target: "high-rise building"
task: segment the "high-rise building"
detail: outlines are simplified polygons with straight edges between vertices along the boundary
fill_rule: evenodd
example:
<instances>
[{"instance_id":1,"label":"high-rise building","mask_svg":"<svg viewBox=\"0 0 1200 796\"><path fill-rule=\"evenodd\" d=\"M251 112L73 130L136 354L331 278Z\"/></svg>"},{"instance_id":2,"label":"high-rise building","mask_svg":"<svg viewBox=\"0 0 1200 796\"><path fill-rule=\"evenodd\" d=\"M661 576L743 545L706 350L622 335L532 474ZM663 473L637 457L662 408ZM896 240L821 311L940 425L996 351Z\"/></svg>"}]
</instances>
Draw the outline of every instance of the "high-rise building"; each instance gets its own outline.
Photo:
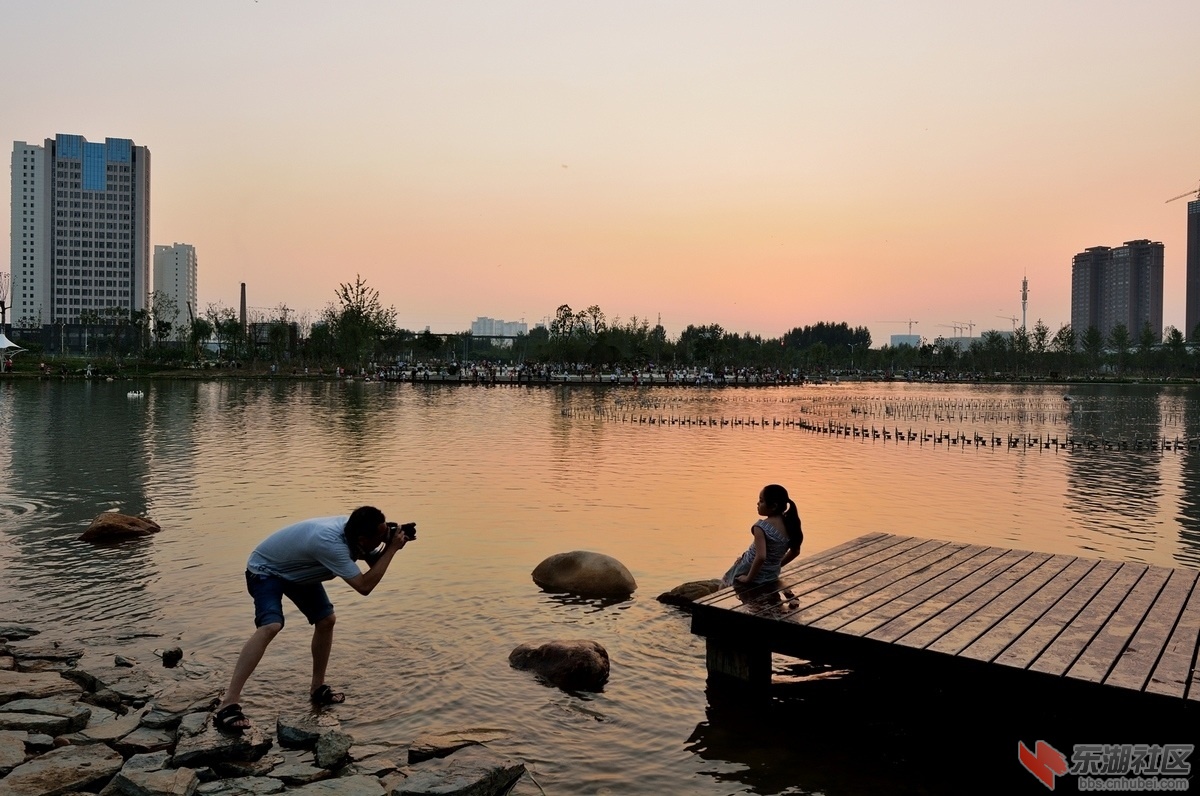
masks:
<instances>
[{"instance_id":1,"label":"high-rise building","mask_svg":"<svg viewBox=\"0 0 1200 796\"><path fill-rule=\"evenodd\" d=\"M1163 243L1144 240L1128 241L1118 248L1092 247L1074 257L1072 267L1072 304L1071 323L1076 335L1077 346L1082 346L1084 337L1090 327L1095 327L1106 341L1114 328L1123 323L1133 341L1137 341L1148 323L1156 341L1161 341L1162 326L1164 252Z\"/></svg>"},{"instance_id":2,"label":"high-rise building","mask_svg":"<svg viewBox=\"0 0 1200 796\"><path fill-rule=\"evenodd\" d=\"M1186 274L1186 299L1185 318L1186 328L1182 330L1186 338L1190 340L1195 336L1200 322L1200 192L1197 200L1188 202Z\"/></svg>"},{"instance_id":3,"label":"high-rise building","mask_svg":"<svg viewBox=\"0 0 1200 796\"><path fill-rule=\"evenodd\" d=\"M511 337L528 333L528 325L524 322L511 322L480 316L472 323L470 329L473 336L504 336Z\"/></svg>"},{"instance_id":4,"label":"high-rise building","mask_svg":"<svg viewBox=\"0 0 1200 796\"><path fill-rule=\"evenodd\" d=\"M147 309L150 289L150 152L127 139L106 138L104 143L93 143L78 135L60 134L38 146L19 141L13 143L11 195L11 233L12 321L16 326L35 327L59 322L75 323L84 312L102 317L111 313Z\"/></svg>"},{"instance_id":5,"label":"high-rise building","mask_svg":"<svg viewBox=\"0 0 1200 796\"><path fill-rule=\"evenodd\" d=\"M183 243L175 243L171 245L154 245L153 264L153 291L164 299L171 311L154 313L171 324L174 330L170 336L175 339L182 339L184 321L198 311L198 264L194 246Z\"/></svg>"}]
</instances>

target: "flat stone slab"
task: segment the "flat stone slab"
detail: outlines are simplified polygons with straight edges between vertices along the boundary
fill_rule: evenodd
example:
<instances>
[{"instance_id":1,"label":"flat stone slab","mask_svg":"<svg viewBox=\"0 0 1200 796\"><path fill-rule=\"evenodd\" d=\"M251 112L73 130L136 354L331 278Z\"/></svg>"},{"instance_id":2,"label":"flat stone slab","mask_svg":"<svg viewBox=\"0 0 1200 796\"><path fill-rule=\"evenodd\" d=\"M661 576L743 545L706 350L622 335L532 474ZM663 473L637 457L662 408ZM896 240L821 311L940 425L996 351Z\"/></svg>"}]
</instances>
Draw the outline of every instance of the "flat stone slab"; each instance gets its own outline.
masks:
<instances>
[{"instance_id":1,"label":"flat stone slab","mask_svg":"<svg viewBox=\"0 0 1200 796\"><path fill-rule=\"evenodd\" d=\"M122 769L113 780L113 787L128 796L192 796L196 791L200 783L195 770L186 768L153 771L129 770Z\"/></svg>"},{"instance_id":2,"label":"flat stone slab","mask_svg":"<svg viewBox=\"0 0 1200 796\"><path fill-rule=\"evenodd\" d=\"M408 762L412 764L435 758L445 757L460 749L473 745L485 744L505 737L509 734L505 730L484 728L473 728L471 729L424 733L415 738L409 747Z\"/></svg>"},{"instance_id":3,"label":"flat stone slab","mask_svg":"<svg viewBox=\"0 0 1200 796\"><path fill-rule=\"evenodd\" d=\"M70 724L66 732L73 732L83 729L88 723L92 714L92 709L87 706L57 698L46 698L44 699L25 699L15 700L5 704L2 709L6 712L12 712L31 713L62 717L68 719Z\"/></svg>"},{"instance_id":4,"label":"flat stone slab","mask_svg":"<svg viewBox=\"0 0 1200 796\"><path fill-rule=\"evenodd\" d=\"M84 662L71 669L63 672L63 676L83 686L86 690L94 692L109 689L127 701L134 698L149 699L164 689L166 685L156 685L148 674L139 668L120 667L107 663L94 663Z\"/></svg>"},{"instance_id":5,"label":"flat stone slab","mask_svg":"<svg viewBox=\"0 0 1200 796\"><path fill-rule=\"evenodd\" d=\"M19 699L37 699L67 694L71 699L77 697L81 692L80 686L55 673L26 673L4 670L0 670L0 705Z\"/></svg>"},{"instance_id":6,"label":"flat stone slab","mask_svg":"<svg viewBox=\"0 0 1200 796\"><path fill-rule=\"evenodd\" d=\"M409 769L407 778L392 789L390 796L499 796L507 792L525 772L525 766L523 762L501 756L481 746L469 746L447 757L429 760L416 765Z\"/></svg>"},{"instance_id":7,"label":"flat stone slab","mask_svg":"<svg viewBox=\"0 0 1200 796\"><path fill-rule=\"evenodd\" d=\"M362 775L347 776L322 781L289 790L289 794L301 794L305 796L381 796L385 791L383 786L376 778Z\"/></svg>"},{"instance_id":8,"label":"flat stone slab","mask_svg":"<svg viewBox=\"0 0 1200 796\"><path fill-rule=\"evenodd\" d=\"M217 780L201 784L197 789L197 794L204 796L263 796L282 792L286 787L282 781L267 777L243 777L239 778Z\"/></svg>"},{"instance_id":9,"label":"flat stone slab","mask_svg":"<svg viewBox=\"0 0 1200 796\"><path fill-rule=\"evenodd\" d=\"M172 765L178 767L198 767L226 761L250 761L260 759L272 745L272 740L256 727L252 726L240 735L226 735L218 730L209 723L203 731L193 736L180 735L172 760Z\"/></svg>"},{"instance_id":10,"label":"flat stone slab","mask_svg":"<svg viewBox=\"0 0 1200 796\"><path fill-rule=\"evenodd\" d=\"M53 796L86 789L93 784L106 781L112 777L122 768L123 760L120 754L104 745L98 744L86 746L66 746L55 749L17 767L0 782L0 795L5 796Z\"/></svg>"},{"instance_id":11,"label":"flat stone slab","mask_svg":"<svg viewBox=\"0 0 1200 796\"><path fill-rule=\"evenodd\" d=\"M112 746L125 756L142 755L168 750L176 741L173 733L146 727L139 727L132 732L112 742Z\"/></svg>"},{"instance_id":12,"label":"flat stone slab","mask_svg":"<svg viewBox=\"0 0 1200 796\"><path fill-rule=\"evenodd\" d=\"M24 762L26 753L25 742L26 732L0 732L0 778Z\"/></svg>"},{"instance_id":13,"label":"flat stone slab","mask_svg":"<svg viewBox=\"0 0 1200 796\"><path fill-rule=\"evenodd\" d=\"M76 661L82 657L84 653L83 648L78 646L36 639L22 641L10 642L4 645L5 652L18 660L39 659L55 661Z\"/></svg>"},{"instance_id":14,"label":"flat stone slab","mask_svg":"<svg viewBox=\"0 0 1200 796\"><path fill-rule=\"evenodd\" d=\"M357 760L346 767L350 773L367 775L382 778L393 773L407 765L407 752L405 748L400 747L393 749L388 749Z\"/></svg>"},{"instance_id":15,"label":"flat stone slab","mask_svg":"<svg viewBox=\"0 0 1200 796\"><path fill-rule=\"evenodd\" d=\"M97 742L107 742L114 741L136 730L139 726L144 711L134 712L108 722L88 726L78 734Z\"/></svg>"},{"instance_id":16,"label":"flat stone slab","mask_svg":"<svg viewBox=\"0 0 1200 796\"><path fill-rule=\"evenodd\" d=\"M333 777L333 773L328 769L309 764L294 763L277 766L269 773L272 778L280 779L289 786L301 786Z\"/></svg>"},{"instance_id":17,"label":"flat stone slab","mask_svg":"<svg viewBox=\"0 0 1200 796\"><path fill-rule=\"evenodd\" d=\"M0 711L0 730L33 732L55 736L70 732L70 721L64 717L40 714Z\"/></svg>"},{"instance_id":18,"label":"flat stone slab","mask_svg":"<svg viewBox=\"0 0 1200 796\"><path fill-rule=\"evenodd\" d=\"M257 760L251 761L230 761L214 762L211 767L222 778L264 777L272 774L275 768L285 763L284 757L277 755L266 755Z\"/></svg>"},{"instance_id":19,"label":"flat stone slab","mask_svg":"<svg viewBox=\"0 0 1200 796\"><path fill-rule=\"evenodd\" d=\"M0 625L0 637L9 641L17 641L31 637L40 633L37 629L27 626L9 623L4 623Z\"/></svg>"},{"instance_id":20,"label":"flat stone slab","mask_svg":"<svg viewBox=\"0 0 1200 796\"><path fill-rule=\"evenodd\" d=\"M219 683L202 680L183 680L165 685L159 689L151 701L151 705L157 710L165 713L184 714L199 711L207 711L214 707L213 702L218 699L224 687L224 683Z\"/></svg>"}]
</instances>

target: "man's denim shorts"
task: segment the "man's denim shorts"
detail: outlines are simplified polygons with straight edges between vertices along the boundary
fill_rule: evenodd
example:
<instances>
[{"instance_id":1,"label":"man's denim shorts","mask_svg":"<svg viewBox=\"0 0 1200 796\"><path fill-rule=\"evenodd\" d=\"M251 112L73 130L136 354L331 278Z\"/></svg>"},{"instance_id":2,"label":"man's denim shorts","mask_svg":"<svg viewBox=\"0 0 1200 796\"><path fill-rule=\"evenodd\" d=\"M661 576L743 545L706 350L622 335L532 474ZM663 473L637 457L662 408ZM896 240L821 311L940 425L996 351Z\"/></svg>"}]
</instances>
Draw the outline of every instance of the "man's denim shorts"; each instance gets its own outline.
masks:
<instances>
[{"instance_id":1,"label":"man's denim shorts","mask_svg":"<svg viewBox=\"0 0 1200 796\"><path fill-rule=\"evenodd\" d=\"M246 570L247 590L254 600L255 610L255 626L260 627L273 623L284 624L282 598L285 594L305 615L310 625L316 623L335 612L322 583L298 584L275 576L254 574Z\"/></svg>"}]
</instances>

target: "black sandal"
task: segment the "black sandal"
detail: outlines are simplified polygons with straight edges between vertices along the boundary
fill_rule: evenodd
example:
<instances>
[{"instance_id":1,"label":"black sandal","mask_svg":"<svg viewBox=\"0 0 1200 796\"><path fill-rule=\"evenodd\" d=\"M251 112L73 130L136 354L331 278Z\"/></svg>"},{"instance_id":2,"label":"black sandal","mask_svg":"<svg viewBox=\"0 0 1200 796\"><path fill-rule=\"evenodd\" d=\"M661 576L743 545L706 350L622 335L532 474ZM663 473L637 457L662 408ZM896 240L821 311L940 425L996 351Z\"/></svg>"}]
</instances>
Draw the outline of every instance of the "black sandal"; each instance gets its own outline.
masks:
<instances>
[{"instance_id":1,"label":"black sandal","mask_svg":"<svg viewBox=\"0 0 1200 796\"><path fill-rule=\"evenodd\" d=\"M310 694L310 698L313 704L319 706L327 706L337 704L345 703L345 694L342 692L334 692L328 684L324 684Z\"/></svg>"},{"instance_id":2,"label":"black sandal","mask_svg":"<svg viewBox=\"0 0 1200 796\"><path fill-rule=\"evenodd\" d=\"M251 726L249 719L245 716L241 707L238 703L233 703L217 711L213 719L214 726L221 732L234 735L240 735Z\"/></svg>"}]
</instances>

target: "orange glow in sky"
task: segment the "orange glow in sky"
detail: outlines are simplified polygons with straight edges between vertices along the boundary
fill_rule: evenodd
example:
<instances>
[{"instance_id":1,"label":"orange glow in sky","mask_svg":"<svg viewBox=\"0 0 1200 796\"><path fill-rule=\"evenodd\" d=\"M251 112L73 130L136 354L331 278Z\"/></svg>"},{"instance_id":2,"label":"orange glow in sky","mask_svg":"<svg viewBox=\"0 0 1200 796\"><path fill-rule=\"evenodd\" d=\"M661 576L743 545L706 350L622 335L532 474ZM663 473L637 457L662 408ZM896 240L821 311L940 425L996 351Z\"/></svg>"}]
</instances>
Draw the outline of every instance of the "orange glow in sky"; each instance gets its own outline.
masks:
<instances>
[{"instance_id":1,"label":"orange glow in sky","mask_svg":"<svg viewBox=\"0 0 1200 796\"><path fill-rule=\"evenodd\" d=\"M1166 244L1164 323L1182 327L1187 200L1163 201L1200 185L1200 4L1192 0L1125 2L662 2L338 2L220 0L192 3L8 0L0 32L0 135L34 144L60 133L130 138L152 151L152 244L192 243L200 261L200 302L236 306L242 281L252 306L318 311L360 272L408 328L460 332L478 315L536 323L565 303L578 310L596 303L611 317L659 318L672 336L691 322L772 336L822 320L869 326L876 346L909 329L931 340L959 321L1006 330L1020 313L1021 276L1029 278L1028 326L1042 318L1053 332L1070 318L1070 258L1084 248L1146 237Z\"/></svg>"}]
</instances>

